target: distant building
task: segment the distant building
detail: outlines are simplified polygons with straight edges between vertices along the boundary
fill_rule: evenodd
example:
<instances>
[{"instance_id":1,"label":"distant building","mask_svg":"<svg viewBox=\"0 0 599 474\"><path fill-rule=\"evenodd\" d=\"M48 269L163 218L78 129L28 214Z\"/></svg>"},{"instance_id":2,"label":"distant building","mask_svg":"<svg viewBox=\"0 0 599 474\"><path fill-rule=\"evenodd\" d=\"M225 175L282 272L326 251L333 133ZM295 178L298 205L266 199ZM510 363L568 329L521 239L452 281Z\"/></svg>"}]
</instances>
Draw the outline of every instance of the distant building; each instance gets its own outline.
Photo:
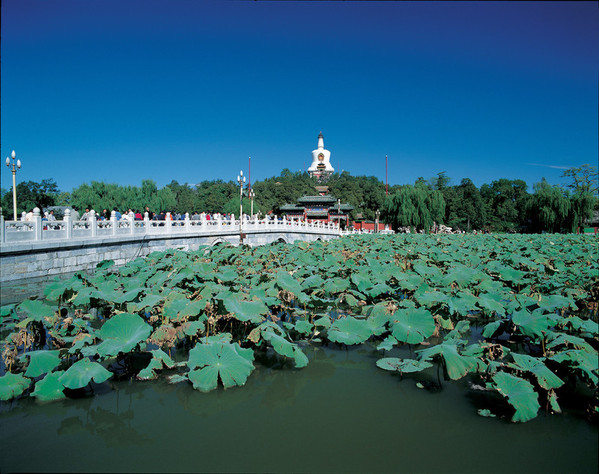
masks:
<instances>
[{"instance_id":1,"label":"distant building","mask_svg":"<svg viewBox=\"0 0 599 474\"><path fill-rule=\"evenodd\" d=\"M280 207L281 212L291 218L298 218L306 220L316 220L326 222L338 222L344 227L349 226L349 213L355 208L349 204L340 202L340 200L328 194L328 186L319 185L314 188L318 195L303 196L294 204L286 204ZM317 149L312 151L312 163L307 172L320 183L326 182L334 170L330 162L330 151L324 148L324 142L322 132L318 135L318 144Z\"/></svg>"},{"instance_id":2,"label":"distant building","mask_svg":"<svg viewBox=\"0 0 599 474\"><path fill-rule=\"evenodd\" d=\"M330 151L324 148L324 139L321 131L318 136L317 148L312 151L312 162L308 170L311 177L316 177L320 182L325 180L335 171L330 162Z\"/></svg>"}]
</instances>

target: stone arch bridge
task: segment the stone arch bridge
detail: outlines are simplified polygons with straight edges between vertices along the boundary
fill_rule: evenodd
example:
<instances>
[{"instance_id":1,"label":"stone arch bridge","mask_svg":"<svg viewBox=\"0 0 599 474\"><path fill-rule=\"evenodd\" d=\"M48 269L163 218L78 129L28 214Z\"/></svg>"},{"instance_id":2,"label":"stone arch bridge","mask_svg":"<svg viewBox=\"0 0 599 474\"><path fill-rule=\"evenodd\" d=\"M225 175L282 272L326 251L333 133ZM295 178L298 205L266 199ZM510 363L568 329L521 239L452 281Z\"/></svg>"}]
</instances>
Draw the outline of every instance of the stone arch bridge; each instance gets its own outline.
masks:
<instances>
[{"instance_id":1,"label":"stone arch bridge","mask_svg":"<svg viewBox=\"0 0 599 474\"><path fill-rule=\"evenodd\" d=\"M63 220L43 221L36 207L32 220L6 221L0 215L0 282L4 282L92 269L102 260L114 260L116 265L121 265L135 258L145 256L152 252L169 249L194 250L203 245L211 246L221 244L257 246L277 242L292 243L296 241L330 240L340 237L342 233L335 223L307 222L275 217L262 219L252 218L237 219L191 220L187 214L184 220L176 221L168 219L161 221L145 220L123 219L119 220L113 215L110 220L97 220L94 214L86 221L72 221L68 211Z\"/></svg>"}]
</instances>

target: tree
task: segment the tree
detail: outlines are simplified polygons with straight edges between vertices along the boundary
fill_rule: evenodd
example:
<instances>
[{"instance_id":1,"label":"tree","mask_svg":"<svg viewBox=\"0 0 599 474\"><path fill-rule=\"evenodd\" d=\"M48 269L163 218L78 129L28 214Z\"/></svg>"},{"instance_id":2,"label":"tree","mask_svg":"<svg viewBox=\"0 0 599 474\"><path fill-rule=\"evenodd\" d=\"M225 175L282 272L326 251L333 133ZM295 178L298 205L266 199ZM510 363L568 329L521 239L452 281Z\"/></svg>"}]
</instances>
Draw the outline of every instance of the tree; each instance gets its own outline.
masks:
<instances>
[{"instance_id":1,"label":"tree","mask_svg":"<svg viewBox=\"0 0 599 474\"><path fill-rule=\"evenodd\" d=\"M579 167L573 167L568 169L563 172L562 177L566 178L570 178L570 183L565 185L566 187L571 189L575 193L587 193L598 197L599 192L597 167L586 164Z\"/></svg>"},{"instance_id":2,"label":"tree","mask_svg":"<svg viewBox=\"0 0 599 474\"><path fill-rule=\"evenodd\" d=\"M405 227L413 227L417 230L421 230L428 231L432 227L435 217L440 218L445 212L445 204L442 194L438 191L431 190L424 184L418 180L414 186L408 185L403 186L396 192L386 198L383 205L382 214L383 221L391 224L394 228Z\"/></svg>"},{"instance_id":3,"label":"tree","mask_svg":"<svg viewBox=\"0 0 599 474\"><path fill-rule=\"evenodd\" d=\"M28 181L18 183L16 187L17 201L17 212L19 215L23 212L28 212L37 206L42 212L47 207L55 205L56 199L59 193L59 189L54 179L44 179L40 182ZM2 208L6 210L13 210L13 194L12 189L2 193Z\"/></svg>"},{"instance_id":4,"label":"tree","mask_svg":"<svg viewBox=\"0 0 599 474\"><path fill-rule=\"evenodd\" d=\"M527 185L523 180L516 180L500 179L491 183L491 185L485 184L481 186L480 193L487 218L486 224L494 230L499 231L513 231L522 230L526 224L526 203L528 198Z\"/></svg>"},{"instance_id":5,"label":"tree","mask_svg":"<svg viewBox=\"0 0 599 474\"><path fill-rule=\"evenodd\" d=\"M566 227L571 205L568 195L557 185L550 185L544 177L541 182L534 185L534 193L528 201L527 209L531 224L531 230L535 232L540 232L544 231L553 232L560 232Z\"/></svg>"}]
</instances>

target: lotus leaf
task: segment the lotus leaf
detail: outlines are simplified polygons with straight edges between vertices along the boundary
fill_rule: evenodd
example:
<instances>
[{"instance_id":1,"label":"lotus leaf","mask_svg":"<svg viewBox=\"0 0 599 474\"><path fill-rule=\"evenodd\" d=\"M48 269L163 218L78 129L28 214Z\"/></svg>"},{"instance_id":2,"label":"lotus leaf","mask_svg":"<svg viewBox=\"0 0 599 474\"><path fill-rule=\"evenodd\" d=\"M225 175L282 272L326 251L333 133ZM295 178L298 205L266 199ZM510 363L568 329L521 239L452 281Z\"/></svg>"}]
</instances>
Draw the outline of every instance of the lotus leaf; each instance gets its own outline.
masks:
<instances>
[{"instance_id":1,"label":"lotus leaf","mask_svg":"<svg viewBox=\"0 0 599 474\"><path fill-rule=\"evenodd\" d=\"M479 309L477 306L478 298L473 295L469 292L465 291L460 291L454 296L449 297L447 301L450 313L456 313L462 316L467 315L470 311L474 311Z\"/></svg>"},{"instance_id":2,"label":"lotus leaf","mask_svg":"<svg viewBox=\"0 0 599 474\"><path fill-rule=\"evenodd\" d=\"M478 306L491 314L495 312L500 315L504 316L506 312L504 305L501 301L501 296L488 293L481 293L478 297Z\"/></svg>"},{"instance_id":3,"label":"lotus leaf","mask_svg":"<svg viewBox=\"0 0 599 474\"><path fill-rule=\"evenodd\" d=\"M300 320L295 323L295 330L299 333L304 335L308 335L312 333L314 327L313 324L306 320Z\"/></svg>"},{"instance_id":4,"label":"lotus leaf","mask_svg":"<svg viewBox=\"0 0 599 474\"><path fill-rule=\"evenodd\" d=\"M384 339L384 341L380 343L377 347L377 350L382 350L389 351L399 342L393 336L389 335Z\"/></svg>"},{"instance_id":5,"label":"lotus leaf","mask_svg":"<svg viewBox=\"0 0 599 474\"><path fill-rule=\"evenodd\" d=\"M39 351L35 351L24 353L30 360L25 375L27 377L34 378L44 374L50 372L60 364L61 360L59 356L59 350L55 350L49 351L41 350Z\"/></svg>"},{"instance_id":6,"label":"lotus leaf","mask_svg":"<svg viewBox=\"0 0 599 474\"><path fill-rule=\"evenodd\" d=\"M478 366L476 358L472 356L462 355L459 353L457 345L458 341L452 340L429 348L417 351L420 356L420 360L427 360L436 355L441 355L445 362L447 373L452 380L457 380L463 377L472 369Z\"/></svg>"},{"instance_id":7,"label":"lotus leaf","mask_svg":"<svg viewBox=\"0 0 599 474\"><path fill-rule=\"evenodd\" d=\"M152 331L152 327L145 322L142 318L137 315L122 313L114 316L104 323L100 330L98 335L103 341L97 348L97 353L102 356L115 356L120 352L126 353L132 350L141 342L147 339Z\"/></svg>"},{"instance_id":8,"label":"lotus leaf","mask_svg":"<svg viewBox=\"0 0 599 474\"><path fill-rule=\"evenodd\" d=\"M334 342L349 345L360 344L368 340L373 333L366 320L359 320L350 316L335 319L328 330L328 339Z\"/></svg>"},{"instance_id":9,"label":"lotus leaf","mask_svg":"<svg viewBox=\"0 0 599 474\"><path fill-rule=\"evenodd\" d=\"M0 377L0 400L6 401L19 396L30 386L30 380L26 378L21 374L14 374L9 372Z\"/></svg>"},{"instance_id":10,"label":"lotus leaf","mask_svg":"<svg viewBox=\"0 0 599 474\"><path fill-rule=\"evenodd\" d=\"M553 310L569 307L575 310L577 309L576 304L574 298L568 298L561 295L555 294L545 295L540 297L538 303L537 303L539 307L547 311L555 311Z\"/></svg>"},{"instance_id":11,"label":"lotus leaf","mask_svg":"<svg viewBox=\"0 0 599 474\"><path fill-rule=\"evenodd\" d=\"M261 323L270 312L269 308L261 301L243 301L238 296L232 295L222 300L227 312L233 313L236 319L243 322L249 321L256 324Z\"/></svg>"},{"instance_id":12,"label":"lotus leaf","mask_svg":"<svg viewBox=\"0 0 599 474\"><path fill-rule=\"evenodd\" d=\"M535 312L531 313L526 310L513 312L512 321L524 335L531 337L538 337L543 339L549 328L549 321L547 316Z\"/></svg>"},{"instance_id":13,"label":"lotus leaf","mask_svg":"<svg viewBox=\"0 0 599 474\"><path fill-rule=\"evenodd\" d=\"M152 358L147 367L139 372L137 378L141 380L149 380L154 379L158 376L156 370L160 370L165 366L168 368L173 368L175 365L174 361L163 351L161 349L151 350Z\"/></svg>"},{"instance_id":14,"label":"lotus leaf","mask_svg":"<svg viewBox=\"0 0 599 474\"><path fill-rule=\"evenodd\" d=\"M376 365L380 368L391 371L397 371L401 373L409 373L418 372L428 368L432 367L432 364L426 361L415 360L411 359L389 358L384 358L377 360Z\"/></svg>"},{"instance_id":15,"label":"lotus leaf","mask_svg":"<svg viewBox=\"0 0 599 474\"><path fill-rule=\"evenodd\" d=\"M533 387L528 381L504 372L498 372L492 377L496 390L509 400L507 401L514 407L516 411L512 418L512 422L525 422L536 417L538 410L540 406L538 402L538 396Z\"/></svg>"},{"instance_id":16,"label":"lotus leaf","mask_svg":"<svg viewBox=\"0 0 599 474\"><path fill-rule=\"evenodd\" d=\"M439 291L435 290L433 291L428 291L420 294L414 295L415 298L420 305L425 307L430 308L439 304L446 302L448 298L445 294Z\"/></svg>"},{"instance_id":17,"label":"lotus leaf","mask_svg":"<svg viewBox=\"0 0 599 474\"><path fill-rule=\"evenodd\" d=\"M64 374L64 371L59 371L57 372L49 373L42 379L35 384L35 389L30 395L41 401L52 401L66 398L63 385L60 381L60 377Z\"/></svg>"},{"instance_id":18,"label":"lotus leaf","mask_svg":"<svg viewBox=\"0 0 599 474\"><path fill-rule=\"evenodd\" d=\"M482 335L486 338L491 338L495 336L501 326L502 326L503 322L502 320L497 320L499 321L494 321L485 325Z\"/></svg>"},{"instance_id":19,"label":"lotus leaf","mask_svg":"<svg viewBox=\"0 0 599 474\"><path fill-rule=\"evenodd\" d=\"M466 320L461 320L455 325L454 329L449 332L444 338L446 340L457 339L461 339L462 336L470 330L470 322Z\"/></svg>"},{"instance_id":20,"label":"lotus leaf","mask_svg":"<svg viewBox=\"0 0 599 474\"><path fill-rule=\"evenodd\" d=\"M541 387L547 390L553 389L561 386L565 383L548 368L546 366L543 361L537 358L523 354L513 352L512 355L515 363L515 367L519 369L519 370L528 371L535 375L537 381Z\"/></svg>"},{"instance_id":21,"label":"lotus leaf","mask_svg":"<svg viewBox=\"0 0 599 474\"><path fill-rule=\"evenodd\" d=\"M318 318L313 321L314 326L326 328L328 329L331 326L332 322L330 316L326 315L325 315Z\"/></svg>"},{"instance_id":22,"label":"lotus leaf","mask_svg":"<svg viewBox=\"0 0 599 474\"><path fill-rule=\"evenodd\" d=\"M225 389L236 385L241 386L245 384L250 373L254 370L253 359L253 353L251 349L242 349L237 343L233 344L222 342L214 342L207 344L198 343L189 353L188 365L191 370L187 376L192 383L194 388L205 392L215 389L220 379Z\"/></svg>"},{"instance_id":23,"label":"lotus leaf","mask_svg":"<svg viewBox=\"0 0 599 474\"><path fill-rule=\"evenodd\" d=\"M275 281L277 286L282 289L288 291L292 293L297 297L302 293L302 289L298 281L294 278L288 273L284 271L279 271Z\"/></svg>"},{"instance_id":24,"label":"lotus leaf","mask_svg":"<svg viewBox=\"0 0 599 474\"><path fill-rule=\"evenodd\" d=\"M560 333L551 339L551 342L547 344L547 349L553 349L562 345L566 347L570 345L576 349L583 349L586 351L591 352L595 349L582 338L568 334Z\"/></svg>"},{"instance_id":25,"label":"lotus leaf","mask_svg":"<svg viewBox=\"0 0 599 474\"><path fill-rule=\"evenodd\" d=\"M581 372L590 380L592 384L596 385L599 379L598 375L599 369L599 363L597 355L597 351L589 352L585 350L575 350L573 349L560 352L548 358L557 362L564 363Z\"/></svg>"},{"instance_id":26,"label":"lotus leaf","mask_svg":"<svg viewBox=\"0 0 599 474\"><path fill-rule=\"evenodd\" d=\"M392 335L399 341L411 344L417 344L422 342L433 334L436 328L434 319L431 313L427 310L423 308L419 308L414 310L404 309L399 308L390 319L392 326Z\"/></svg>"},{"instance_id":27,"label":"lotus leaf","mask_svg":"<svg viewBox=\"0 0 599 474\"><path fill-rule=\"evenodd\" d=\"M102 383L110 378L113 374L98 363L85 358L75 363L63 374L58 378L61 384L70 389L76 389L86 387L92 380L96 383Z\"/></svg>"},{"instance_id":28,"label":"lotus leaf","mask_svg":"<svg viewBox=\"0 0 599 474\"><path fill-rule=\"evenodd\" d=\"M343 278L332 278L325 281L323 288L326 294L331 295L335 295L343 292L349 289L350 285L349 281Z\"/></svg>"},{"instance_id":29,"label":"lotus leaf","mask_svg":"<svg viewBox=\"0 0 599 474\"><path fill-rule=\"evenodd\" d=\"M49 306L38 300L26 300L18 306L19 310L24 312L29 315L32 320L39 321L43 321L47 317L53 317L56 310Z\"/></svg>"},{"instance_id":30,"label":"lotus leaf","mask_svg":"<svg viewBox=\"0 0 599 474\"><path fill-rule=\"evenodd\" d=\"M279 354L294 359L296 368L304 368L308 363L308 359L298 346L279 335L274 333L272 330L267 330L262 332L262 337L271 344L274 350Z\"/></svg>"}]
</instances>

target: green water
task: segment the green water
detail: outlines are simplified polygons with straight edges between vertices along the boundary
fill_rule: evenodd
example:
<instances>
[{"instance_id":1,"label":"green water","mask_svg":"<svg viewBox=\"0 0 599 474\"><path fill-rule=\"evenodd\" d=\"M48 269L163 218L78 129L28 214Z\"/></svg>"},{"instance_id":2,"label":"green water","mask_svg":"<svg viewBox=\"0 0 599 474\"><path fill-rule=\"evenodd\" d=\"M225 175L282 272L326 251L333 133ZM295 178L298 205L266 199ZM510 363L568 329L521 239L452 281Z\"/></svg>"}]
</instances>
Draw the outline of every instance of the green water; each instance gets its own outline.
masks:
<instances>
[{"instance_id":1,"label":"green water","mask_svg":"<svg viewBox=\"0 0 599 474\"><path fill-rule=\"evenodd\" d=\"M598 429L576 413L548 416L541 411L536 419L522 425L495 418L477 416L480 401L465 381L442 383L442 390L418 389L415 381L437 382L436 370L403 379L374 366L379 355L371 345L348 349L306 347L310 365L300 371L268 360L260 361L244 387L201 393L186 383L170 385L163 381L110 382L97 387L93 397L42 404L31 398L0 404L0 472L407 472L483 472L596 473L598 469Z\"/></svg>"}]
</instances>

